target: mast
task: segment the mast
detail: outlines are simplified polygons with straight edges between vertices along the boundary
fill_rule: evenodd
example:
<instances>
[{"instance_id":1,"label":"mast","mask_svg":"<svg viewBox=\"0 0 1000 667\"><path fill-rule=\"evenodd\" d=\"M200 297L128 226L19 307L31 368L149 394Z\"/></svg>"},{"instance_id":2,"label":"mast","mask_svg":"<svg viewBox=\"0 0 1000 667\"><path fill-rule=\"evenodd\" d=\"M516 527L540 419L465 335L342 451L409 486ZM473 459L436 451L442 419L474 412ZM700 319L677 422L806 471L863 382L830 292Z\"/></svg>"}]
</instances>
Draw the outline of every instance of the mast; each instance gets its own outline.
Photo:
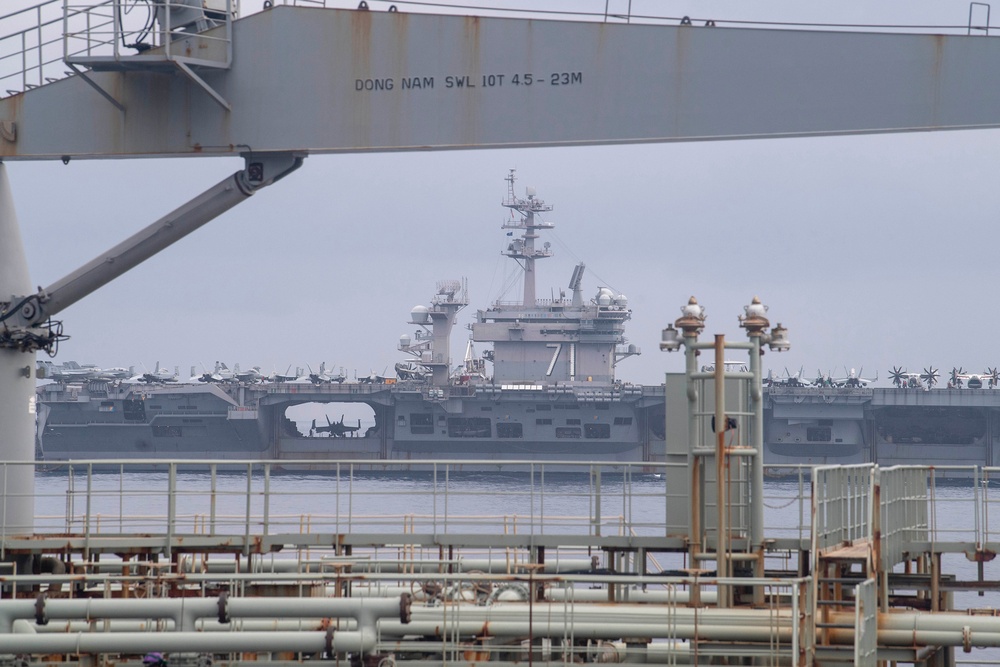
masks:
<instances>
[{"instance_id":1,"label":"mast","mask_svg":"<svg viewBox=\"0 0 1000 667\"><path fill-rule=\"evenodd\" d=\"M522 236L512 241L503 254L520 262L524 271L523 306L534 307L536 302L535 260L552 256L547 241L541 249L535 249L535 241L539 236L536 230L553 228L555 224L536 219L535 214L551 211L553 207L537 197L533 187L526 188L527 199L518 199L514 192L515 174L516 170L511 168L506 179L508 183L508 194L503 206L517 212L519 217L506 222L501 226L505 229L516 229L523 230Z\"/></svg>"}]
</instances>

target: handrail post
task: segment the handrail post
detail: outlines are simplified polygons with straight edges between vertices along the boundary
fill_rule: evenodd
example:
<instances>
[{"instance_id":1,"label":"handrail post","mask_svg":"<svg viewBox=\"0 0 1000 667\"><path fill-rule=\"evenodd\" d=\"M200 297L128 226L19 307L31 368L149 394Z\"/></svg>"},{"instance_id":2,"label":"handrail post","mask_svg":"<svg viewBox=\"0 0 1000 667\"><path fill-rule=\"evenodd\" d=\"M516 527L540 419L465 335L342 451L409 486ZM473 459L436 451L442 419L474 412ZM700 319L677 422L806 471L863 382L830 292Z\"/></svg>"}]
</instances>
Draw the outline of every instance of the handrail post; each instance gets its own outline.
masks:
<instances>
[{"instance_id":1,"label":"handrail post","mask_svg":"<svg viewBox=\"0 0 1000 667\"><path fill-rule=\"evenodd\" d=\"M113 0L113 13L112 22L113 26L112 35L112 39L114 44L113 49L113 54L116 61L120 58L121 54L120 50L120 46L124 41L124 27L114 18L122 15L121 11L120 0ZM90 18L88 13L88 32L90 28ZM90 41L88 36L88 45Z\"/></svg>"},{"instance_id":2,"label":"handrail post","mask_svg":"<svg viewBox=\"0 0 1000 667\"><path fill-rule=\"evenodd\" d=\"M167 533L167 541L165 549L165 555L169 560L172 550L172 543L175 532L176 512L176 493L177 485L176 473L177 463L171 462L168 467L168 490L167 488L168 500Z\"/></svg>"},{"instance_id":3,"label":"handrail post","mask_svg":"<svg viewBox=\"0 0 1000 667\"><path fill-rule=\"evenodd\" d=\"M42 51L43 45L42 24L41 7L40 5L36 7L37 31L36 29L38 42L37 46L38 52L38 85L40 86L44 83L43 74L43 55Z\"/></svg>"},{"instance_id":4,"label":"handrail post","mask_svg":"<svg viewBox=\"0 0 1000 667\"><path fill-rule=\"evenodd\" d=\"M210 467L210 535L216 535L216 523L218 495L217 490L217 464L212 463Z\"/></svg>"},{"instance_id":5,"label":"handrail post","mask_svg":"<svg viewBox=\"0 0 1000 667\"><path fill-rule=\"evenodd\" d=\"M262 537L266 537L269 533L269 521L270 499L270 484L271 464L268 462L264 462L264 486L263 509L263 518Z\"/></svg>"},{"instance_id":6,"label":"handrail post","mask_svg":"<svg viewBox=\"0 0 1000 667\"><path fill-rule=\"evenodd\" d=\"M251 514L252 486L253 462L248 462L246 472L247 477L246 482L245 510L244 523L244 540L243 555L249 557L250 538L251 530Z\"/></svg>"},{"instance_id":7,"label":"handrail post","mask_svg":"<svg viewBox=\"0 0 1000 667\"><path fill-rule=\"evenodd\" d=\"M596 471L592 471L593 489L593 505L592 522L594 526L594 536L601 537L601 470L599 466Z\"/></svg>"},{"instance_id":8,"label":"handrail post","mask_svg":"<svg viewBox=\"0 0 1000 667\"><path fill-rule=\"evenodd\" d=\"M85 540L84 559L89 561L90 557L89 547L90 543L91 519L93 484L93 463L87 464L86 501L86 511L84 521L84 536Z\"/></svg>"}]
</instances>

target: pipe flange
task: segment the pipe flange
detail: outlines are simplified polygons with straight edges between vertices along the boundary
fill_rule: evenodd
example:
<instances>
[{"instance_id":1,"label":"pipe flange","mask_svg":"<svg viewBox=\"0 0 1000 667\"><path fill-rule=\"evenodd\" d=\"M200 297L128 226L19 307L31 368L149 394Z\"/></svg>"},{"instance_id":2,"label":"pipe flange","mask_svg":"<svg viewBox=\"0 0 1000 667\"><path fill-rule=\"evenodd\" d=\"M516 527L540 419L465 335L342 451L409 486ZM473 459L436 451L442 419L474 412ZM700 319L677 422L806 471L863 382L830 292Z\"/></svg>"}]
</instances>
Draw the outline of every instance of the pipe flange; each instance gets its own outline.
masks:
<instances>
[{"instance_id":1,"label":"pipe flange","mask_svg":"<svg viewBox=\"0 0 1000 667\"><path fill-rule=\"evenodd\" d=\"M400 622L403 624L410 624L412 617L412 613L411 609L412 603L412 595L409 593L403 593L400 597Z\"/></svg>"},{"instance_id":2,"label":"pipe flange","mask_svg":"<svg viewBox=\"0 0 1000 667\"><path fill-rule=\"evenodd\" d=\"M231 620L228 610L228 593L224 591L219 594L217 603L218 609L218 622L221 624L229 624Z\"/></svg>"},{"instance_id":3,"label":"pipe flange","mask_svg":"<svg viewBox=\"0 0 1000 667\"><path fill-rule=\"evenodd\" d=\"M325 641L325 657L328 659L332 659L334 655L334 629L331 625L326 628Z\"/></svg>"},{"instance_id":4,"label":"pipe flange","mask_svg":"<svg viewBox=\"0 0 1000 667\"><path fill-rule=\"evenodd\" d=\"M47 625L49 621L45 613L45 607L47 596L44 592L36 598L35 607L35 621L38 626L43 626Z\"/></svg>"}]
</instances>

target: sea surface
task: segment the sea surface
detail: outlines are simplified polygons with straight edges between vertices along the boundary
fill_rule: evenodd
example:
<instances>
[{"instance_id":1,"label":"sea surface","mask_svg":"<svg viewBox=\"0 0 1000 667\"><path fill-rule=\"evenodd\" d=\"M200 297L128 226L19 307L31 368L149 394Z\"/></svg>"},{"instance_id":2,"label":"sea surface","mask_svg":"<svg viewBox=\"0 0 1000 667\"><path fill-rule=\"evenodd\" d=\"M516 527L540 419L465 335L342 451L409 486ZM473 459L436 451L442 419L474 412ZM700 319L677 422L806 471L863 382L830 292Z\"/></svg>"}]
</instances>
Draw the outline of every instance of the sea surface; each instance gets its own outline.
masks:
<instances>
[{"instance_id":1,"label":"sea surface","mask_svg":"<svg viewBox=\"0 0 1000 667\"><path fill-rule=\"evenodd\" d=\"M456 532L542 531L547 534L580 533L599 523L604 531L627 529L634 534L657 535L686 507L687 497L671 494L662 477L650 474L621 475L551 474L432 472L327 474L272 474L266 478L258 469L250 473L177 473L174 512L180 528L203 531L209 523L220 532L244 532L248 515L253 533L266 523L272 533L302 530L342 532L363 527L366 532L395 531L402 522L415 531ZM79 531L86 521L92 529L110 532L160 532L169 508L168 474L159 472L98 473L68 476L64 471L36 474L36 529L40 532ZM967 482L936 486L930 524L938 541L973 542L978 538L996 541L1000 535L1000 488ZM807 536L810 507L798 499L809 494L808 481L769 481L765 483L765 535L769 537ZM1000 609L1000 589L982 592L955 593L955 609ZM978 566L961 554L947 554L943 560L943 570L961 580L976 580ZM1000 649L955 654L958 660L978 664L1000 664ZM1000 580L1000 560L985 564L985 580ZM665 569L680 565L657 556L657 565Z\"/></svg>"}]
</instances>

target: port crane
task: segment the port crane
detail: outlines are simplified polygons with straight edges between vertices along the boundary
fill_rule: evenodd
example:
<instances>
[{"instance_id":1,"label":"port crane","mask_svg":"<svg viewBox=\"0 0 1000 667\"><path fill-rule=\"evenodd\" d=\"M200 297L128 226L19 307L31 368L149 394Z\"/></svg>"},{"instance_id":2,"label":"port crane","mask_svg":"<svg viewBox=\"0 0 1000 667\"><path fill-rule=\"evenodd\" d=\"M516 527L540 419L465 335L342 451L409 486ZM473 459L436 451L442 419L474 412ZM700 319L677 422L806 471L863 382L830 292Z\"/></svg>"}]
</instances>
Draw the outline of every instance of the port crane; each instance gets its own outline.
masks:
<instances>
[{"instance_id":1,"label":"port crane","mask_svg":"<svg viewBox=\"0 0 1000 667\"><path fill-rule=\"evenodd\" d=\"M0 459L32 462L35 354L53 350L64 333L55 317L67 307L204 224L296 170L313 154L793 137L1000 127L1000 42L981 35L933 35L726 28L687 20L674 24L466 17L371 10L366 2L353 9L300 7L268 2L265 10L237 18L231 0L148 0L156 21L133 28L114 18L117 0L97 0L77 6L55 0L38 5L62 12L58 19L33 27L57 36L23 48L21 85L0 102L0 318ZM20 160L242 156L244 167L112 249L50 285L33 289L5 170ZM7 535L31 532L33 478L4 477L3 526ZM52 62L41 45L62 43L63 55ZM0 37L23 32L0 19Z\"/></svg>"}]
</instances>

